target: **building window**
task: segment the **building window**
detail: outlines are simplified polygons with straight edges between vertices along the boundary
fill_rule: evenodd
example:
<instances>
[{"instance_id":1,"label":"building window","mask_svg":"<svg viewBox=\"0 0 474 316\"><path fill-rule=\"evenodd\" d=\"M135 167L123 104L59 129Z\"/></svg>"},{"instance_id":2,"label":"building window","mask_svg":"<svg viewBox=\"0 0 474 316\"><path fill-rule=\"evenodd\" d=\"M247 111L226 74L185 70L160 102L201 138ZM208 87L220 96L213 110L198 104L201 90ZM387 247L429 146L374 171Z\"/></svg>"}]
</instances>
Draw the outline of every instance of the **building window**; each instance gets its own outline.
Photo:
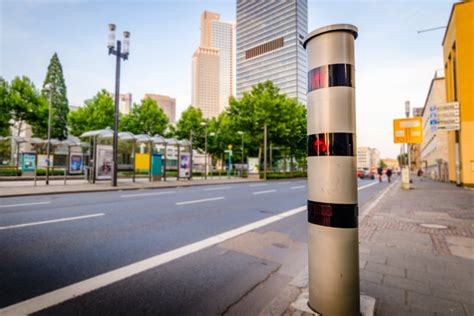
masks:
<instances>
[{"instance_id":1,"label":"building window","mask_svg":"<svg viewBox=\"0 0 474 316\"><path fill-rule=\"evenodd\" d=\"M252 58L265 53L269 52L278 48L283 47L284 42L282 37L279 38L274 40L260 45L250 49L245 52L245 58L248 59Z\"/></svg>"}]
</instances>

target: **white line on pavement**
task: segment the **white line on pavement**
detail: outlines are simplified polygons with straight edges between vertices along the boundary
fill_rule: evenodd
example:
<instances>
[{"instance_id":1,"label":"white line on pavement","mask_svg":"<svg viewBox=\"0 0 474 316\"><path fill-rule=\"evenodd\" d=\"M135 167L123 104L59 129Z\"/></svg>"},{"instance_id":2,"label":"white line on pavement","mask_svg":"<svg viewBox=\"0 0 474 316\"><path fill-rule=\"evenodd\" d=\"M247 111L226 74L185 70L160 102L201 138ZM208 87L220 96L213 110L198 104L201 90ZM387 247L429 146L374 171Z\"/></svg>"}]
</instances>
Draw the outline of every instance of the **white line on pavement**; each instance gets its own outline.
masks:
<instances>
[{"instance_id":1,"label":"white line on pavement","mask_svg":"<svg viewBox=\"0 0 474 316\"><path fill-rule=\"evenodd\" d=\"M144 196L149 196L160 195L176 193L176 191L165 191L163 192L144 193L132 194L121 195L121 198L137 197Z\"/></svg>"},{"instance_id":2,"label":"white line on pavement","mask_svg":"<svg viewBox=\"0 0 474 316\"><path fill-rule=\"evenodd\" d=\"M289 189L299 189L307 187L304 185L300 185L302 186L294 186Z\"/></svg>"},{"instance_id":3,"label":"white line on pavement","mask_svg":"<svg viewBox=\"0 0 474 316\"><path fill-rule=\"evenodd\" d=\"M399 178L395 181L384 190L371 204L366 207L365 207L360 211L361 215L359 217L359 222L361 222L372 210L372 209L376 207L377 205L382 199L391 189L391 188L395 187L395 183L398 183Z\"/></svg>"},{"instance_id":4,"label":"white line on pavement","mask_svg":"<svg viewBox=\"0 0 474 316\"><path fill-rule=\"evenodd\" d=\"M253 192L254 195L264 194L269 193L276 192L276 190L265 190L267 191L263 191Z\"/></svg>"},{"instance_id":5,"label":"white line on pavement","mask_svg":"<svg viewBox=\"0 0 474 316\"><path fill-rule=\"evenodd\" d=\"M226 187L222 187L208 188L204 189L204 191L208 191L223 190L230 189L233 187L229 187L230 186Z\"/></svg>"},{"instance_id":6,"label":"white line on pavement","mask_svg":"<svg viewBox=\"0 0 474 316\"><path fill-rule=\"evenodd\" d=\"M372 183L359 187L358 186L358 190L362 190L366 188L374 185L378 183L378 179L377 181L373 181Z\"/></svg>"},{"instance_id":7,"label":"white line on pavement","mask_svg":"<svg viewBox=\"0 0 474 316\"><path fill-rule=\"evenodd\" d=\"M96 217L106 215L103 213L96 213L98 214L94 214L82 216L73 217L51 220L41 221L15 225L7 226L0 227L0 230L4 230L18 228L26 227L31 226L47 224L61 222L77 220L88 218Z\"/></svg>"},{"instance_id":8,"label":"white line on pavement","mask_svg":"<svg viewBox=\"0 0 474 316\"><path fill-rule=\"evenodd\" d=\"M220 243L248 232L270 224L306 210L306 206L303 206L269 217L205 239L167 252L123 267L56 290L27 300L4 308L0 310L0 315L22 315L31 314L74 298L122 280L180 258Z\"/></svg>"},{"instance_id":9,"label":"white line on pavement","mask_svg":"<svg viewBox=\"0 0 474 316\"><path fill-rule=\"evenodd\" d=\"M265 183L262 183L258 184L253 184L249 185L249 187L253 187L264 186L268 185Z\"/></svg>"},{"instance_id":10,"label":"white line on pavement","mask_svg":"<svg viewBox=\"0 0 474 316\"><path fill-rule=\"evenodd\" d=\"M283 181L281 182L276 183L278 184L287 184L290 182L288 181Z\"/></svg>"},{"instance_id":11,"label":"white line on pavement","mask_svg":"<svg viewBox=\"0 0 474 316\"><path fill-rule=\"evenodd\" d=\"M225 198L223 197L215 197L217 198L212 198L196 200L187 201L181 202L177 202L176 205L184 205L188 204L201 203L209 201L221 200Z\"/></svg>"},{"instance_id":12,"label":"white line on pavement","mask_svg":"<svg viewBox=\"0 0 474 316\"><path fill-rule=\"evenodd\" d=\"M0 205L0 208L6 208L22 206L38 205L45 204L49 204L52 202L50 201L45 201L43 202L25 203L16 204L8 205Z\"/></svg>"}]
</instances>

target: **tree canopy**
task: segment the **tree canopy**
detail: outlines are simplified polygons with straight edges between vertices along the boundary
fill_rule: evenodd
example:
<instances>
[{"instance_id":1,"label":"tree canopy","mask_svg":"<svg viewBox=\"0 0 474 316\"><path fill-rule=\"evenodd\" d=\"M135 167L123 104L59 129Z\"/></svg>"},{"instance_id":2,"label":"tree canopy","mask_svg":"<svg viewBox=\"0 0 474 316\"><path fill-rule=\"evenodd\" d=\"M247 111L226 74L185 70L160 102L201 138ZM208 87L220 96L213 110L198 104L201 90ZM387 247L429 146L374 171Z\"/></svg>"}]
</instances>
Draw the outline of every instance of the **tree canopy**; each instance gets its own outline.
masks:
<instances>
[{"instance_id":1,"label":"tree canopy","mask_svg":"<svg viewBox=\"0 0 474 316\"><path fill-rule=\"evenodd\" d=\"M85 101L85 106L73 112L69 113L68 120L70 128L71 134L78 136L87 131L93 130L104 129L107 127L113 128L114 120L114 102L110 94L105 89L97 93L93 98Z\"/></svg>"},{"instance_id":2,"label":"tree canopy","mask_svg":"<svg viewBox=\"0 0 474 316\"><path fill-rule=\"evenodd\" d=\"M241 130L249 137L250 154L255 155L258 148L258 156L262 158L264 125L267 125L268 139L269 143L280 146L283 151L290 151L295 152L294 150L302 146L303 150L298 153L306 155L306 149L304 144L306 143L306 110L304 106L298 103L296 99L290 98L285 94L281 94L276 86L270 81L255 85L250 92L246 92L240 100L234 98L230 98L230 105L227 111L235 131Z\"/></svg>"},{"instance_id":3,"label":"tree canopy","mask_svg":"<svg viewBox=\"0 0 474 316\"><path fill-rule=\"evenodd\" d=\"M195 147L204 148L204 137L205 127L201 125L201 123L207 121L203 119L203 115L201 110L190 105L186 110L182 112L181 117L176 126L176 137L179 139L190 139L190 135L193 134L193 143Z\"/></svg>"},{"instance_id":4,"label":"tree canopy","mask_svg":"<svg viewBox=\"0 0 474 316\"><path fill-rule=\"evenodd\" d=\"M50 93L52 93L51 99L52 103L52 113L51 136L53 138L57 138L61 140L66 139L68 134L67 123L67 118L69 111L69 105L67 97L67 90L65 82L61 63L56 53L55 52L51 59L43 85L42 93L44 97L50 100ZM50 89L47 89L47 85L51 85Z\"/></svg>"},{"instance_id":5,"label":"tree canopy","mask_svg":"<svg viewBox=\"0 0 474 316\"><path fill-rule=\"evenodd\" d=\"M168 125L169 121L162 108L159 108L155 100L147 98L142 100L140 104L135 104L129 114L124 116L120 120L120 130L127 131L137 134L146 134L153 135L158 134L162 135Z\"/></svg>"}]
</instances>

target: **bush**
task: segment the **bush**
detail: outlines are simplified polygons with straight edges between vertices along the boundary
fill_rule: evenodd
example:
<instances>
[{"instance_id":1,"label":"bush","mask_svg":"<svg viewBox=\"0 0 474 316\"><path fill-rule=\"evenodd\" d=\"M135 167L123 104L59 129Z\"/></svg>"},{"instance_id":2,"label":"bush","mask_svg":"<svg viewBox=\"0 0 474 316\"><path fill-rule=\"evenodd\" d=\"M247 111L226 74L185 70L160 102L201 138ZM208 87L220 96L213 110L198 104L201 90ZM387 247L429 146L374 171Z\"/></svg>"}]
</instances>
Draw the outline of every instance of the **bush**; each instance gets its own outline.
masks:
<instances>
[{"instance_id":1,"label":"bush","mask_svg":"<svg viewBox=\"0 0 474 316\"><path fill-rule=\"evenodd\" d=\"M292 173L290 172L285 173L281 172L267 172L267 179L281 179L296 178L307 177L307 173L302 171L296 171ZM260 172L260 179L263 179L264 177L264 173L262 172Z\"/></svg>"},{"instance_id":2,"label":"bush","mask_svg":"<svg viewBox=\"0 0 474 316\"><path fill-rule=\"evenodd\" d=\"M0 168L0 176L21 176L21 170L16 171L18 170L15 168Z\"/></svg>"},{"instance_id":3,"label":"bush","mask_svg":"<svg viewBox=\"0 0 474 316\"><path fill-rule=\"evenodd\" d=\"M63 176L64 174L64 170L56 170L50 169L49 171L49 175L52 176ZM46 169L38 169L37 172L37 176L45 176L46 174Z\"/></svg>"}]
</instances>

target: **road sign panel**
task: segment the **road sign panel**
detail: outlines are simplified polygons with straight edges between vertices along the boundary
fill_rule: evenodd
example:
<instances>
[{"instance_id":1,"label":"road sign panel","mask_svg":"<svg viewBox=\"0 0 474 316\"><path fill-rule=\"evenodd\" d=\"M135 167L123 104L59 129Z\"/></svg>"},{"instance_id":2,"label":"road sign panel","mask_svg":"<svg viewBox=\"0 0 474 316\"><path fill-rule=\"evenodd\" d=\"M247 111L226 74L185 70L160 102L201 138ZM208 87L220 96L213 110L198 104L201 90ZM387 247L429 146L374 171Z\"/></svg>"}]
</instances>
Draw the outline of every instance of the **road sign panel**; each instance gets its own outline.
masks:
<instances>
[{"instance_id":1,"label":"road sign panel","mask_svg":"<svg viewBox=\"0 0 474 316\"><path fill-rule=\"evenodd\" d=\"M423 139L422 128L422 117L414 117L416 118L396 119L393 121L394 137L394 143L421 143Z\"/></svg>"}]
</instances>

